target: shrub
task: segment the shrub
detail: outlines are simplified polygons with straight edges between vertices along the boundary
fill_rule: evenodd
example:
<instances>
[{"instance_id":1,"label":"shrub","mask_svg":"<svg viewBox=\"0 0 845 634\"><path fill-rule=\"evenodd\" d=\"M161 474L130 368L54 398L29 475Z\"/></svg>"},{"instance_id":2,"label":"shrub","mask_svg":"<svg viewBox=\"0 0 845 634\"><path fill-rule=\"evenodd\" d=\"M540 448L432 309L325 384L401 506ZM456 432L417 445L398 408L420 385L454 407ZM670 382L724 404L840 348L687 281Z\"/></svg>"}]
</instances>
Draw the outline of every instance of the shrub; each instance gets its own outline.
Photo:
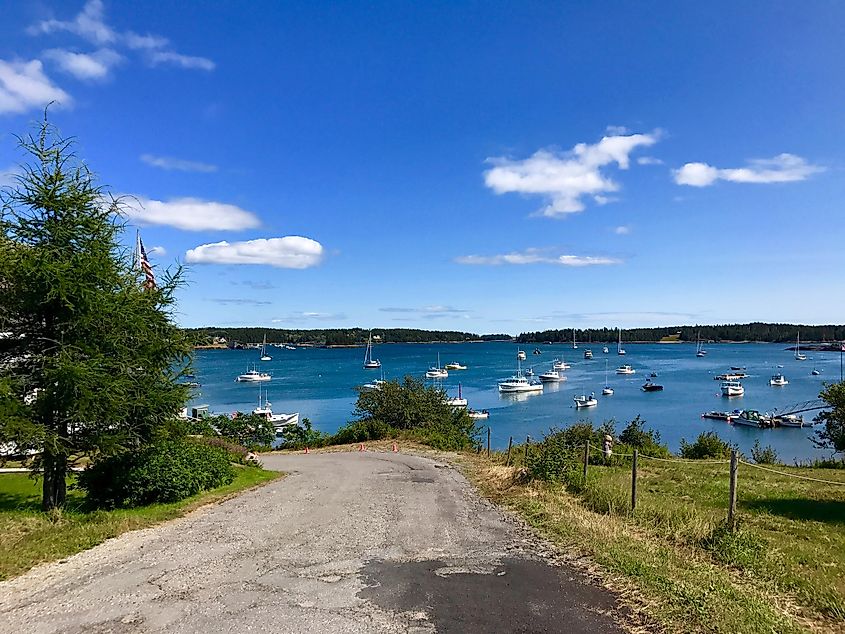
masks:
<instances>
[{"instance_id":1,"label":"shrub","mask_svg":"<svg viewBox=\"0 0 845 634\"><path fill-rule=\"evenodd\" d=\"M638 449L640 453L650 456L663 457L668 457L670 453L667 446L661 443L661 438L659 432L655 430L645 430L645 423L638 414L634 419L630 421L626 427L619 435L619 442L629 447Z\"/></svg>"},{"instance_id":2,"label":"shrub","mask_svg":"<svg viewBox=\"0 0 845 634\"><path fill-rule=\"evenodd\" d=\"M222 449L228 453L231 461L245 464L245 459L250 450L244 446L218 436L199 436L192 439L194 441L201 444Z\"/></svg>"},{"instance_id":3,"label":"shrub","mask_svg":"<svg viewBox=\"0 0 845 634\"><path fill-rule=\"evenodd\" d=\"M212 422L221 436L255 450L266 450L272 445L276 434L273 424L263 416L238 412L231 417L223 415L215 417Z\"/></svg>"},{"instance_id":4,"label":"shrub","mask_svg":"<svg viewBox=\"0 0 845 634\"><path fill-rule=\"evenodd\" d=\"M97 460L78 476L78 485L85 490L88 503L93 506L109 508L138 506L156 503L174 502L206 490L231 483L234 478L234 473L227 450L188 440L160 441L142 448L138 451L130 451Z\"/></svg>"},{"instance_id":5,"label":"shrub","mask_svg":"<svg viewBox=\"0 0 845 634\"><path fill-rule=\"evenodd\" d=\"M304 447L324 447L331 443L332 437L326 433L312 428L310 419L302 418L302 425L289 425L283 428L281 433L282 443L278 446L282 449L301 449Z\"/></svg>"},{"instance_id":6,"label":"shrub","mask_svg":"<svg viewBox=\"0 0 845 634\"><path fill-rule=\"evenodd\" d=\"M779 464L779 461L777 451L769 445L763 448L760 444L759 440L755 440L754 444L751 450L751 455L756 464L765 464L774 465Z\"/></svg>"},{"instance_id":7,"label":"shrub","mask_svg":"<svg viewBox=\"0 0 845 634\"><path fill-rule=\"evenodd\" d=\"M722 458L730 457L730 451L736 447L724 441L714 432L708 431L700 434L694 443L690 444L685 439L681 439L680 448L681 457L689 459Z\"/></svg>"},{"instance_id":8,"label":"shrub","mask_svg":"<svg viewBox=\"0 0 845 634\"><path fill-rule=\"evenodd\" d=\"M361 420L350 422L343 426L331 437L330 444L343 444L358 443L373 440L377 440L388 437L395 432L391 426L381 421L375 420Z\"/></svg>"},{"instance_id":9,"label":"shrub","mask_svg":"<svg viewBox=\"0 0 845 634\"><path fill-rule=\"evenodd\" d=\"M588 440L595 442L596 430L588 423L579 423L563 430L552 428L542 441L530 449L526 466L530 478L558 482L565 481L572 485L578 484L570 476L578 471L582 462L581 446Z\"/></svg>"},{"instance_id":10,"label":"shrub","mask_svg":"<svg viewBox=\"0 0 845 634\"><path fill-rule=\"evenodd\" d=\"M439 450L448 451L458 451L475 449L479 447L478 439L479 429L464 410L449 413L449 418L431 423L406 432L406 436Z\"/></svg>"}]
</instances>

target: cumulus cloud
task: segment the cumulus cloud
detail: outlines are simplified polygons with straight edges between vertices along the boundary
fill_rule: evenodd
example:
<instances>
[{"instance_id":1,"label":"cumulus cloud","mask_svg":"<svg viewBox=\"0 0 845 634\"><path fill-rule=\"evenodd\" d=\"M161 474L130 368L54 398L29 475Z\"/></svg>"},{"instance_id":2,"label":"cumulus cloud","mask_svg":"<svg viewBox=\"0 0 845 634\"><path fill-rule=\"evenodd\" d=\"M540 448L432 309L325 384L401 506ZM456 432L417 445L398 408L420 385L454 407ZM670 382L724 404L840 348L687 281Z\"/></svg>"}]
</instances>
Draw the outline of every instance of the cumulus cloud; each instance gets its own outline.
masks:
<instances>
[{"instance_id":1,"label":"cumulus cloud","mask_svg":"<svg viewBox=\"0 0 845 634\"><path fill-rule=\"evenodd\" d=\"M83 80L102 80L108 77L111 69L122 61L123 57L111 49L104 48L92 53L79 53L63 49L51 49L44 52L42 56L52 61L63 71Z\"/></svg>"},{"instance_id":2,"label":"cumulus cloud","mask_svg":"<svg viewBox=\"0 0 845 634\"><path fill-rule=\"evenodd\" d=\"M188 231L219 230L227 230L234 231L258 227L260 222L257 216L251 212L230 204L187 197L162 201L136 196L122 197L123 205L123 212L129 220L148 225L165 225Z\"/></svg>"},{"instance_id":3,"label":"cumulus cloud","mask_svg":"<svg viewBox=\"0 0 845 634\"><path fill-rule=\"evenodd\" d=\"M485 184L497 194L514 193L543 196L549 203L538 212L549 217L559 217L586 209L583 196L591 196L600 204L611 201L605 195L619 190L619 185L601 170L614 163L621 169L628 169L630 162L630 154L639 147L649 147L658 141L658 134L607 135L595 144L578 143L571 151L561 153L550 150L539 150L529 158L518 160L501 157L488 158L488 162L495 166L484 174Z\"/></svg>"},{"instance_id":4,"label":"cumulus cloud","mask_svg":"<svg viewBox=\"0 0 845 634\"><path fill-rule=\"evenodd\" d=\"M653 157L646 156L637 158L637 163L641 165L663 165L663 160Z\"/></svg>"},{"instance_id":5,"label":"cumulus cloud","mask_svg":"<svg viewBox=\"0 0 845 634\"><path fill-rule=\"evenodd\" d=\"M139 159L148 165L170 171L201 172L205 173L216 172L219 168L215 165L206 163L163 156L157 156L149 154L142 154Z\"/></svg>"},{"instance_id":6,"label":"cumulus cloud","mask_svg":"<svg viewBox=\"0 0 845 634\"><path fill-rule=\"evenodd\" d=\"M600 265L613 265L622 263L620 259L597 256L579 256L566 254L560 255L550 255L544 250L531 248L521 252L513 252L506 254L486 256L475 255L459 256L455 261L460 264L469 265L481 265L496 266L506 264L513 265L548 264L572 267L580 267Z\"/></svg>"},{"instance_id":7,"label":"cumulus cloud","mask_svg":"<svg viewBox=\"0 0 845 634\"><path fill-rule=\"evenodd\" d=\"M719 180L723 180L738 183L755 183L762 184L801 181L818 172L823 171L823 167L810 164L802 157L787 153L782 153L772 158L766 159L757 159L748 161L748 167L736 168L718 168L702 162L687 163L679 169L672 171L676 184L700 187L710 186Z\"/></svg>"},{"instance_id":8,"label":"cumulus cloud","mask_svg":"<svg viewBox=\"0 0 845 634\"><path fill-rule=\"evenodd\" d=\"M23 61L10 61L0 60L0 113L20 113L36 107L42 107L49 103L54 101L63 106L71 106L72 98L63 90L54 84L45 74L41 60Z\"/></svg>"},{"instance_id":9,"label":"cumulus cloud","mask_svg":"<svg viewBox=\"0 0 845 634\"><path fill-rule=\"evenodd\" d=\"M613 230L615 234L620 235L627 235L631 232L631 228L625 225L616 226Z\"/></svg>"},{"instance_id":10,"label":"cumulus cloud","mask_svg":"<svg viewBox=\"0 0 845 634\"><path fill-rule=\"evenodd\" d=\"M140 52L151 65L167 64L188 69L212 70L216 67L213 61L203 57L183 55L174 51L169 48L170 43L166 38L153 34L142 35L130 30L123 32L116 30L105 21L104 3L100 0L89 0L78 15L69 20L48 19L31 26L26 31L32 35L49 34L60 32L70 32L98 46L120 46Z\"/></svg>"},{"instance_id":11,"label":"cumulus cloud","mask_svg":"<svg viewBox=\"0 0 845 634\"><path fill-rule=\"evenodd\" d=\"M202 245L187 251L185 261L193 263L242 264L259 264L282 268L304 269L318 265L323 257L323 247L319 242L305 237L297 236L287 236L279 238L259 239L230 243L226 241Z\"/></svg>"},{"instance_id":12,"label":"cumulus cloud","mask_svg":"<svg viewBox=\"0 0 845 634\"><path fill-rule=\"evenodd\" d=\"M166 251L165 247L161 246L154 246L147 250L147 254L160 257L166 255Z\"/></svg>"}]
</instances>

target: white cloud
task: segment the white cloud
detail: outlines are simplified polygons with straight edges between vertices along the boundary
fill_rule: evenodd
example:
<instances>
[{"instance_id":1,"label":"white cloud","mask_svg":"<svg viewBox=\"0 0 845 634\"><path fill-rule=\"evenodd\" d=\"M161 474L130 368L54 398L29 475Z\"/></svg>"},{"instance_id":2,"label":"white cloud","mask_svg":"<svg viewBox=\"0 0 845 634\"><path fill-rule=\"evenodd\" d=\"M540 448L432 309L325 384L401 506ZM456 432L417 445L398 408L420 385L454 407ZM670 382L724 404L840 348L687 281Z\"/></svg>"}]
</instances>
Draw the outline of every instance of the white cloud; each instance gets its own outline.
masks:
<instances>
[{"instance_id":1,"label":"white cloud","mask_svg":"<svg viewBox=\"0 0 845 634\"><path fill-rule=\"evenodd\" d=\"M62 31L72 33L98 46L121 46L131 50L140 51L151 65L169 64L188 69L212 70L216 67L213 61L203 57L184 55L171 50L169 39L153 34L143 35L131 30L123 32L116 30L106 23L104 15L104 6L102 0L89 0L78 15L72 19L66 21L54 19L45 20L31 26L27 30L31 35L48 34Z\"/></svg>"},{"instance_id":2,"label":"white cloud","mask_svg":"<svg viewBox=\"0 0 845 634\"><path fill-rule=\"evenodd\" d=\"M161 246L154 246L146 251L148 255L161 257L166 255L166 251L165 247Z\"/></svg>"},{"instance_id":3,"label":"white cloud","mask_svg":"<svg viewBox=\"0 0 845 634\"><path fill-rule=\"evenodd\" d=\"M663 160L653 157L646 156L637 158L637 163L641 165L663 165Z\"/></svg>"},{"instance_id":4,"label":"white cloud","mask_svg":"<svg viewBox=\"0 0 845 634\"><path fill-rule=\"evenodd\" d=\"M44 74L42 62L38 60L8 62L0 59L0 114L9 112L14 113L20 113L36 107L42 107L53 101L63 106L71 106L72 98L62 89L54 85L48 77Z\"/></svg>"},{"instance_id":5,"label":"white cloud","mask_svg":"<svg viewBox=\"0 0 845 634\"><path fill-rule=\"evenodd\" d=\"M464 309L455 308L451 306L443 305L429 305L431 306L417 307L387 307L379 308L379 310L383 312L406 313L412 313L424 315L443 314L461 314L470 312Z\"/></svg>"},{"instance_id":6,"label":"white cloud","mask_svg":"<svg viewBox=\"0 0 845 634\"><path fill-rule=\"evenodd\" d=\"M116 41L118 37L114 30L105 23L103 17L104 9L102 0L89 0L84 6L82 10L73 20L65 21L53 19L43 21L28 28L29 34L48 34L58 31L70 32L99 45L110 44Z\"/></svg>"},{"instance_id":7,"label":"white cloud","mask_svg":"<svg viewBox=\"0 0 845 634\"><path fill-rule=\"evenodd\" d=\"M130 220L149 225L166 225L189 231L218 230L230 230L234 231L258 227L261 221L251 212L230 204L187 197L162 201L134 196L121 197L123 204L123 212Z\"/></svg>"},{"instance_id":8,"label":"white cloud","mask_svg":"<svg viewBox=\"0 0 845 634\"><path fill-rule=\"evenodd\" d=\"M152 65L165 64L169 64L183 68L190 69L199 69L209 71L214 70L216 65L213 61L207 58L196 56L190 56L168 51L155 51L151 53L149 58Z\"/></svg>"},{"instance_id":9,"label":"white cloud","mask_svg":"<svg viewBox=\"0 0 845 634\"><path fill-rule=\"evenodd\" d=\"M42 56L55 62L61 70L83 80L99 80L107 78L111 69L125 59L112 49L104 48L89 54L70 51L62 49L51 49L44 52Z\"/></svg>"},{"instance_id":10,"label":"white cloud","mask_svg":"<svg viewBox=\"0 0 845 634\"><path fill-rule=\"evenodd\" d=\"M712 185L718 180L723 180L738 183L754 183L761 184L802 181L813 174L824 170L823 167L810 164L804 158L788 153L783 153L769 159L757 159L749 161L748 167L738 168L718 168L702 162L687 163L679 169L673 171L674 179L677 184L701 187Z\"/></svg>"},{"instance_id":11,"label":"white cloud","mask_svg":"<svg viewBox=\"0 0 845 634\"><path fill-rule=\"evenodd\" d=\"M650 146L657 142L658 133L644 134L605 136L596 144L579 143L569 152L560 153L549 150L540 150L527 159L514 160L503 157L487 159L495 166L484 174L485 184L498 194L517 193L542 196L548 199L548 204L540 210L541 214L550 217L557 217L584 210L583 196L593 196L599 203L611 201L603 195L620 189L618 185L600 169L615 162L620 169L628 169L630 162L629 156L636 148Z\"/></svg>"},{"instance_id":12,"label":"white cloud","mask_svg":"<svg viewBox=\"0 0 845 634\"><path fill-rule=\"evenodd\" d=\"M185 261L193 263L242 264L261 264L281 268L304 269L318 265L323 257L323 247L319 242L305 237L297 236L287 236L279 238L259 239L230 243L226 241L202 245L187 251Z\"/></svg>"},{"instance_id":13,"label":"white cloud","mask_svg":"<svg viewBox=\"0 0 845 634\"><path fill-rule=\"evenodd\" d=\"M271 323L284 323L310 321L336 321L346 319L345 313L332 313L308 311L293 313L284 317L271 319Z\"/></svg>"},{"instance_id":14,"label":"white cloud","mask_svg":"<svg viewBox=\"0 0 845 634\"><path fill-rule=\"evenodd\" d=\"M630 226L621 225L614 228L614 233L618 235L626 235L630 234L631 230Z\"/></svg>"},{"instance_id":15,"label":"white cloud","mask_svg":"<svg viewBox=\"0 0 845 634\"><path fill-rule=\"evenodd\" d=\"M169 171L173 170L177 171L210 173L218 170L217 166L212 164L169 157L146 154L142 154L139 159L148 165Z\"/></svg>"},{"instance_id":16,"label":"white cloud","mask_svg":"<svg viewBox=\"0 0 845 634\"><path fill-rule=\"evenodd\" d=\"M564 254L555 256L549 255L543 250L531 248L521 252L514 252L506 254L487 256L471 255L458 257L455 261L460 264L471 265L489 265L496 266L504 264L517 265L540 264L549 264L573 267L579 267L599 265L607 265L622 264L621 260L613 258L597 256L580 256Z\"/></svg>"}]
</instances>

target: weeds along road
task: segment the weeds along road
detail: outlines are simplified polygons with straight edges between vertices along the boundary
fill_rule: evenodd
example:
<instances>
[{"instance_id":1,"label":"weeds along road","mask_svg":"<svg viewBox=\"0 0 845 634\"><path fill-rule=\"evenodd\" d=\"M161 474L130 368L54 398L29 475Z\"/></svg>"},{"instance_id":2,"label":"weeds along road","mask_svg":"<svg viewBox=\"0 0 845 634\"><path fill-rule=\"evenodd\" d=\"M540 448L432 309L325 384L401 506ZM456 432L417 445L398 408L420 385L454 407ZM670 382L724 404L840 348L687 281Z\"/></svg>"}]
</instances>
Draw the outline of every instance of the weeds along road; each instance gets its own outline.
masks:
<instances>
[{"instance_id":1,"label":"weeds along road","mask_svg":"<svg viewBox=\"0 0 845 634\"><path fill-rule=\"evenodd\" d=\"M575 570L549 565L538 553L533 538L476 493L458 471L428 458L400 454L364 452L266 456L265 467L290 472L288 477L164 525L125 534L62 562L39 567L23 576L0 584L0 630L7 632L200 632L551 632L588 633L620 632L613 615L619 615L614 594L589 584Z\"/></svg>"}]
</instances>

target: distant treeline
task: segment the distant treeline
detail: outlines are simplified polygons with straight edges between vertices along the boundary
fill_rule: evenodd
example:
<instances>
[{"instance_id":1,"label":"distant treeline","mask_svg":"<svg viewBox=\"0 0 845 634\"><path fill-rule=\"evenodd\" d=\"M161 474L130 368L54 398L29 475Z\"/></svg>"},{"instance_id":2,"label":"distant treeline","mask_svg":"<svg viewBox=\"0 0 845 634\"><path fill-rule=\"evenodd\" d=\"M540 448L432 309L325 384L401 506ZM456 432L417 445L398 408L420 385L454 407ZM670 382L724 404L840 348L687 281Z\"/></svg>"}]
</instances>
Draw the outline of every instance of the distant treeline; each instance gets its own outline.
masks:
<instances>
[{"instance_id":1,"label":"distant treeline","mask_svg":"<svg viewBox=\"0 0 845 634\"><path fill-rule=\"evenodd\" d=\"M229 344L239 343L243 344L261 343L266 334L268 343L287 343L297 345L305 344L316 345L361 345L366 344L370 331L361 328L300 330L267 328L229 328L205 327L185 330L196 335L198 343L206 343L214 337L225 337ZM372 329L374 343L409 343L487 340L491 338L512 338L507 335L490 335L483 337L473 333L454 331L432 331L416 329Z\"/></svg>"},{"instance_id":2,"label":"distant treeline","mask_svg":"<svg viewBox=\"0 0 845 634\"><path fill-rule=\"evenodd\" d=\"M757 322L746 324L706 325L622 329L622 341L657 342L663 339L677 336L679 341L695 342L699 336L705 341L738 341L794 343L800 330L801 342L831 342L845 340L845 325L831 325L815 326ZM572 342L573 330L569 328L536 332L522 333L515 339L521 343L562 342ZM617 340L617 330L608 328L584 329L575 328L575 337L578 342L612 342Z\"/></svg>"}]
</instances>

